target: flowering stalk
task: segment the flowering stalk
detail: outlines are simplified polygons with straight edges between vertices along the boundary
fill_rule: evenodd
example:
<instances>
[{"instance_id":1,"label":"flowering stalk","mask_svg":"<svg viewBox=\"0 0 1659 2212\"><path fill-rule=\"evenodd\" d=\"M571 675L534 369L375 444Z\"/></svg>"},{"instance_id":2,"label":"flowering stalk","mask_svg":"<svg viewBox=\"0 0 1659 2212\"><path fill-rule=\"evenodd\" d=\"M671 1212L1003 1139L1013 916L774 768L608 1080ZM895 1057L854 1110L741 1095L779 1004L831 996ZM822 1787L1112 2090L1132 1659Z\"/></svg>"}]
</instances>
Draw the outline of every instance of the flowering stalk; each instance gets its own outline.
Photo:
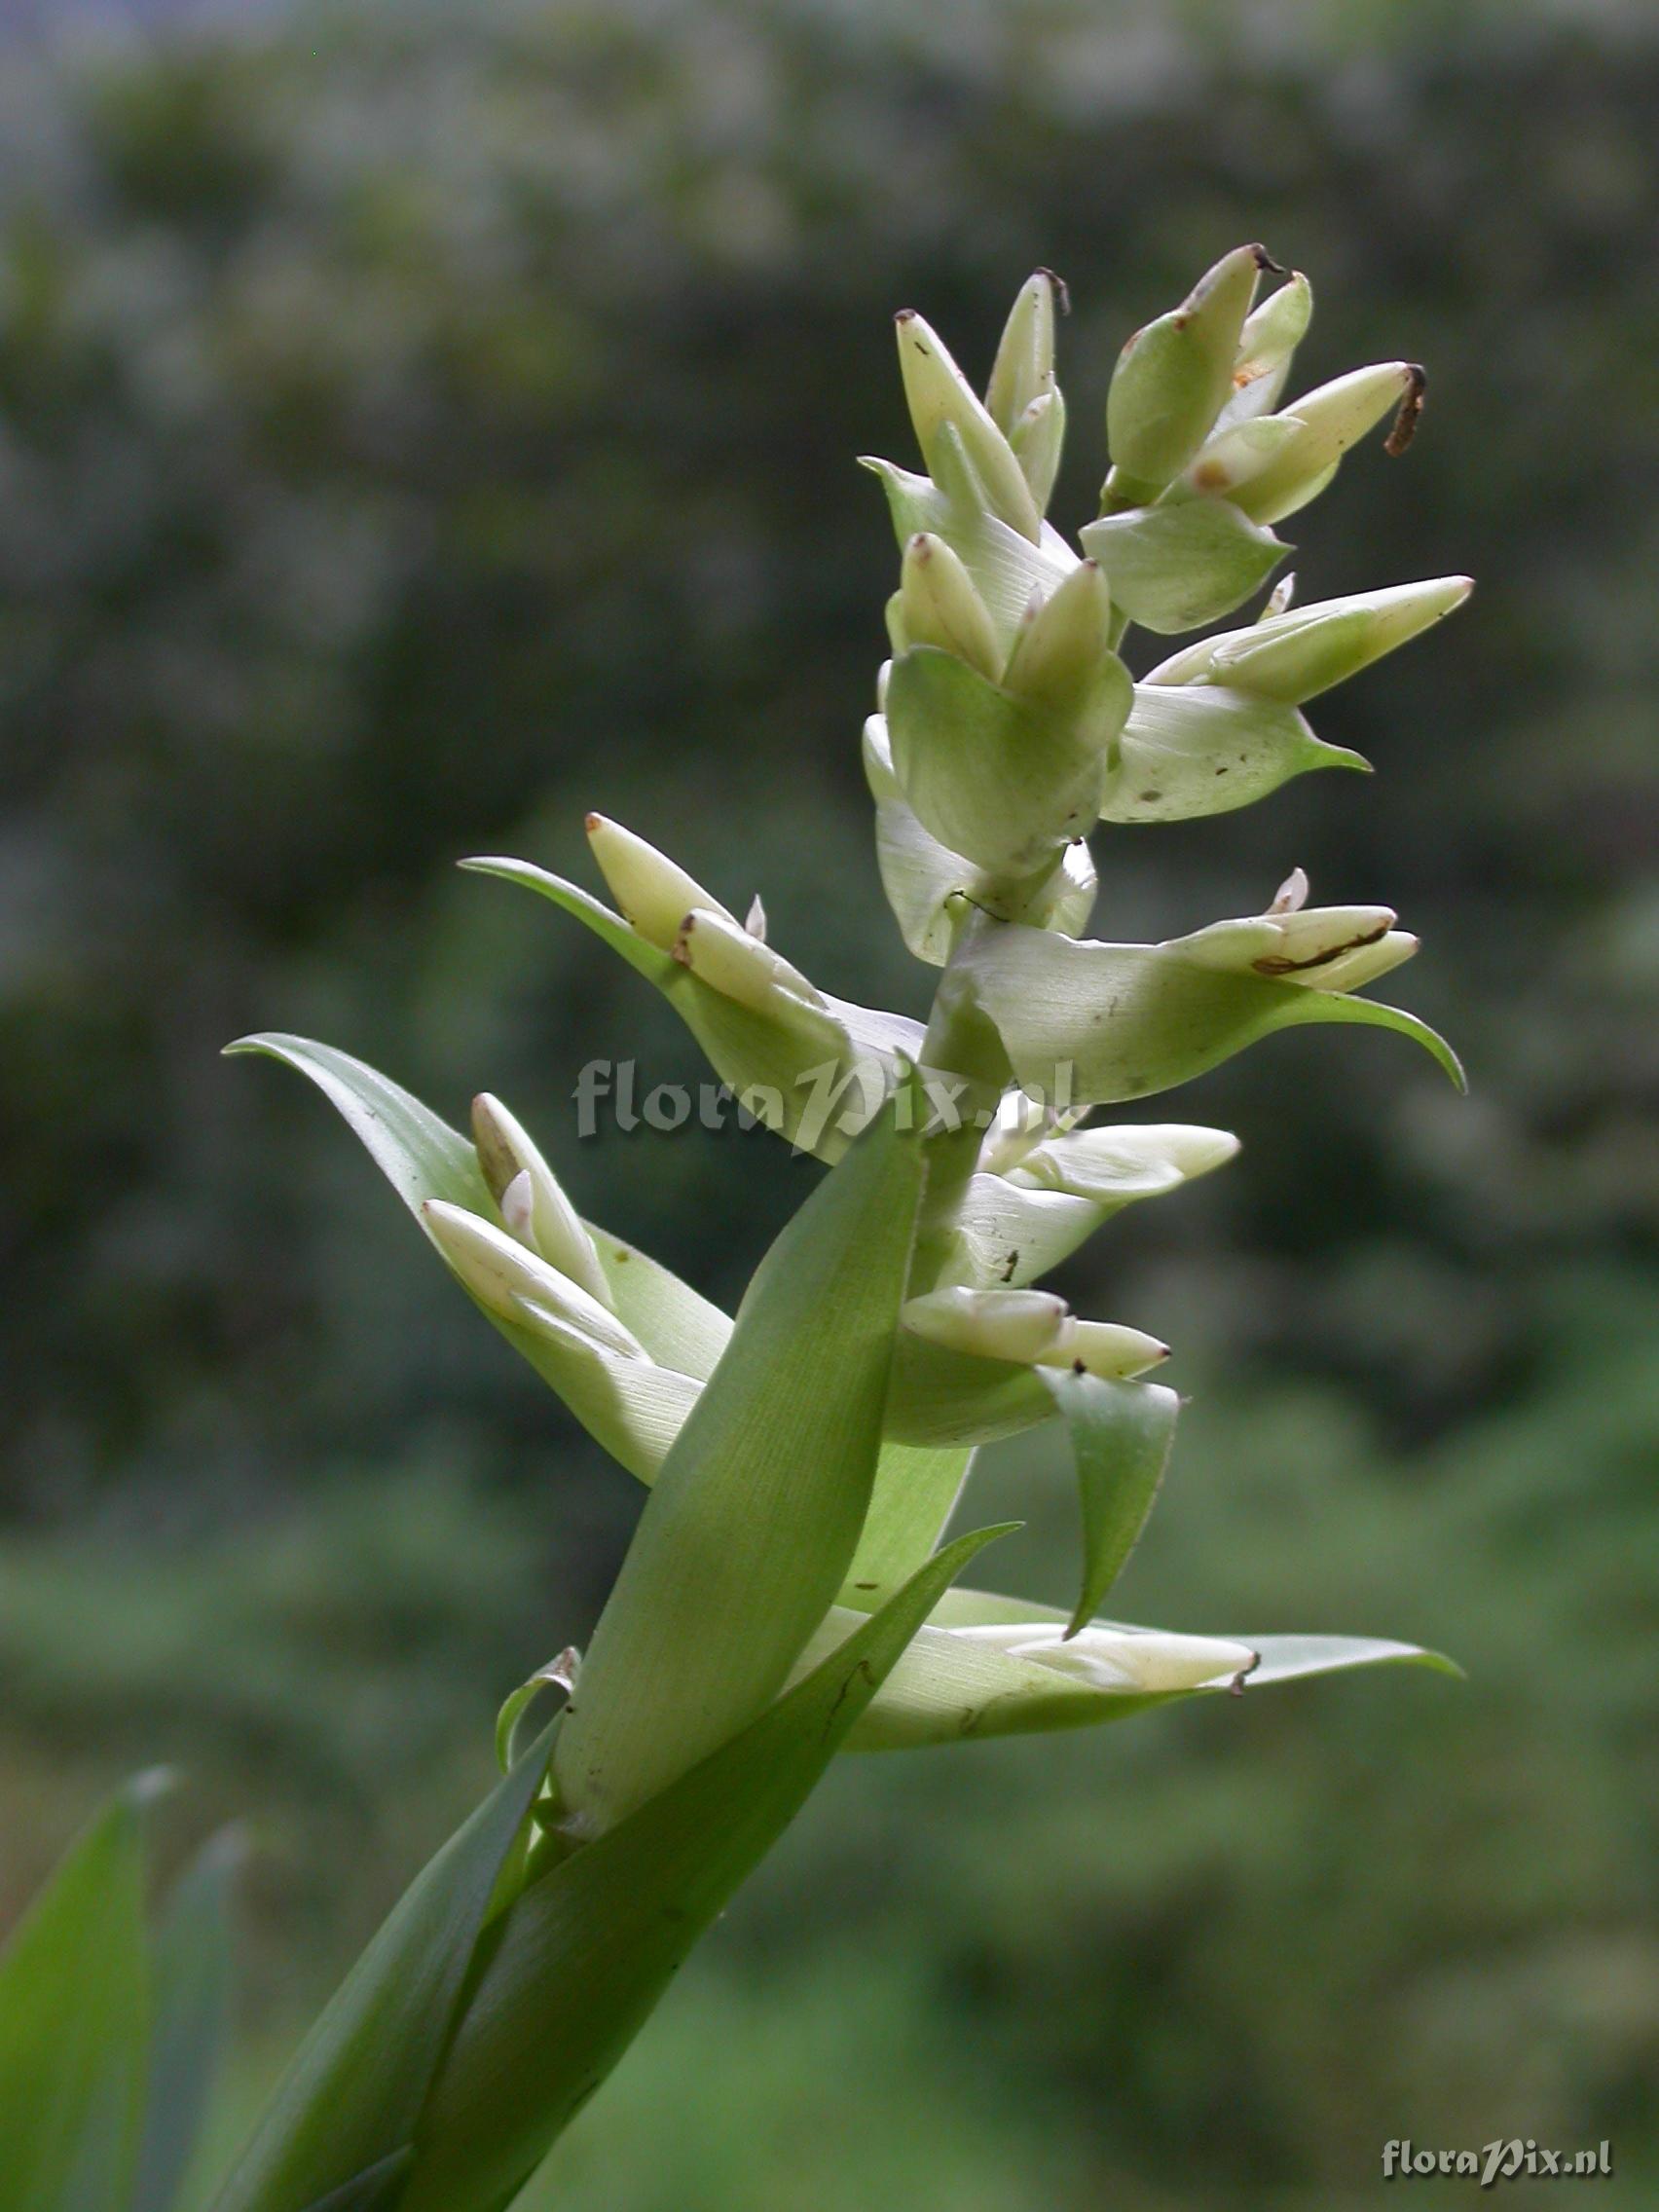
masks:
<instances>
[{"instance_id":1,"label":"flowering stalk","mask_svg":"<svg viewBox=\"0 0 1659 2212\"><path fill-rule=\"evenodd\" d=\"M1131 624L1164 636L1234 615L1289 552L1272 526L1319 494L1358 439L1391 411L1400 451L1420 408L1421 371L1401 362L1361 370L1281 404L1312 295L1243 246L1127 344L1110 387L1102 508L1072 546L1046 518L1067 418L1053 369L1058 282L1039 270L1017 295L983 399L919 314L898 317L901 373L926 474L875 460L900 545L890 645L864 737L881 880L907 947L937 977L927 1020L836 999L769 944L758 900L746 919L633 830L594 814L586 831L613 906L530 862L466 863L528 887L581 922L675 1006L723 1081L761 1122L833 1167L758 1269L735 1318L577 1211L536 1143L497 1098L480 1096L465 1138L360 1061L294 1037L244 1040L309 1074L346 1115L471 1300L649 1493L635 1540L585 1655L567 1651L502 1710L502 1785L423 1875L323 2016L218 2200L219 2212L320 2212L321 2204L496 2212L622 2049L688 1947L841 1749L892 1749L1103 1723L1168 1702L1426 1652L1382 1640L1166 1633L1099 1617L1165 1473L1180 1402L1153 1374L1169 1347L1130 1323L1079 1315L1036 1281L1124 1205L1170 1193L1234 1157L1233 1135L1178 1123L1094 1124L1093 1110L1160 1094L1279 1029L1312 1022L1374 1025L1416 1039L1457 1081L1452 1051L1415 1015L1359 993L1418 949L1384 904L1312 906L1300 869L1256 912L1150 945L1088 940L1093 828L1198 818L1257 800L1306 770L1365 764L1316 735L1302 707L1431 625L1467 595L1464 578L1400 585L1295 608L1284 582L1257 619L1177 650L1136 682L1120 651ZM991 1530L939 1548L978 1443L1053 1421L1066 1431L1078 1480L1082 1558L1068 1604L1040 1607L954 1583ZM550 1727L519 1752L528 1704L549 1683L567 1694Z\"/></svg>"}]
</instances>

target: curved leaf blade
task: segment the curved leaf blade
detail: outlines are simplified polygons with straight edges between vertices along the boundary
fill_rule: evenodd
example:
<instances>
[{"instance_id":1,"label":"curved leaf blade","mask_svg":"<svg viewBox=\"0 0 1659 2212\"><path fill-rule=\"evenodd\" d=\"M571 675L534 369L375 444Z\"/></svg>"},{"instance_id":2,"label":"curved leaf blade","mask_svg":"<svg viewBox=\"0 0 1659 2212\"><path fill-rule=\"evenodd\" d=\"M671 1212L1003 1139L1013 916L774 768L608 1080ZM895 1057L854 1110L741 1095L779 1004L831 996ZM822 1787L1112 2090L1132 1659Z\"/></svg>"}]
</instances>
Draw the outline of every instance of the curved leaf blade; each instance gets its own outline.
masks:
<instances>
[{"instance_id":1,"label":"curved leaf blade","mask_svg":"<svg viewBox=\"0 0 1659 2212\"><path fill-rule=\"evenodd\" d=\"M398 2212L497 2212L531 2174L557 2134L615 2064L696 1939L793 1817L950 1581L1000 1528L966 1535L931 1559L879 1613L861 1620L811 1673L746 1728L594 1842L578 1849L524 1891L506 1914L416 2135L416 2167Z\"/></svg>"},{"instance_id":2,"label":"curved leaf blade","mask_svg":"<svg viewBox=\"0 0 1659 2212\"><path fill-rule=\"evenodd\" d=\"M213 2201L213 2212L286 2212L333 2204L358 2212L398 2199L375 2194L403 2172L410 2141L448 2043L466 1974L504 1867L508 1864L547 1768L556 1722L496 1788L412 1884L310 2032L234 2169Z\"/></svg>"}]
</instances>

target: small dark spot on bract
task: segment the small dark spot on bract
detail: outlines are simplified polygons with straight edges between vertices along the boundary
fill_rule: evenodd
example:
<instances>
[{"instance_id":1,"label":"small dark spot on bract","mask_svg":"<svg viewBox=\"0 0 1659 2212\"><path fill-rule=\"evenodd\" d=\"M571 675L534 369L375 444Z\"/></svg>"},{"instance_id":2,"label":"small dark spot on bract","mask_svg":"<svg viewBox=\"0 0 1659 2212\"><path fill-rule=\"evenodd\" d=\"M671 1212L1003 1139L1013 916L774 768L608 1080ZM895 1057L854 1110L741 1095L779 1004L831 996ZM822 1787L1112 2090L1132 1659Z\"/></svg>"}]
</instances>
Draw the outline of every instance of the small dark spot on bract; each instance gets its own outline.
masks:
<instances>
[{"instance_id":1,"label":"small dark spot on bract","mask_svg":"<svg viewBox=\"0 0 1659 2212\"><path fill-rule=\"evenodd\" d=\"M1143 791L1139 795L1141 803L1151 803L1156 802L1161 798L1162 794L1161 791L1156 789Z\"/></svg>"},{"instance_id":2,"label":"small dark spot on bract","mask_svg":"<svg viewBox=\"0 0 1659 2212\"><path fill-rule=\"evenodd\" d=\"M631 1251L625 1248L618 1248L613 1256L617 1263L625 1263L632 1259Z\"/></svg>"}]
</instances>

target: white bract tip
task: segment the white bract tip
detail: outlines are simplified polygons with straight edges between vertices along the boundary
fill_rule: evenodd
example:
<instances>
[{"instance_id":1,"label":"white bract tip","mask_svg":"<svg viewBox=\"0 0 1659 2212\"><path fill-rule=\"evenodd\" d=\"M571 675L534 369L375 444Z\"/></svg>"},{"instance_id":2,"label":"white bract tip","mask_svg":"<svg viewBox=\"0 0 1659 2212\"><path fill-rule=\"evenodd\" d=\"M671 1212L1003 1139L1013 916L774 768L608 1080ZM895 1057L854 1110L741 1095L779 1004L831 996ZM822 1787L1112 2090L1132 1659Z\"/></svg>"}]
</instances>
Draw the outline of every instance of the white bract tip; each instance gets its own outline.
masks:
<instances>
[{"instance_id":1,"label":"white bract tip","mask_svg":"<svg viewBox=\"0 0 1659 2212\"><path fill-rule=\"evenodd\" d=\"M621 912L641 936L663 951L672 950L682 917L694 906L722 914L727 911L702 885L645 840L618 824L595 813L586 818L587 836L597 864Z\"/></svg>"},{"instance_id":2,"label":"white bract tip","mask_svg":"<svg viewBox=\"0 0 1659 2212\"><path fill-rule=\"evenodd\" d=\"M824 1005L822 994L785 959L722 912L697 908L682 916L672 945L674 958L719 994L764 1014L783 1011L786 1000L819 1010Z\"/></svg>"},{"instance_id":3,"label":"white bract tip","mask_svg":"<svg viewBox=\"0 0 1659 2212\"><path fill-rule=\"evenodd\" d=\"M998 675L1002 659L989 614L963 562L941 537L920 532L907 540L903 559L900 597L900 616L906 645L934 645L968 663L993 682Z\"/></svg>"},{"instance_id":4,"label":"white bract tip","mask_svg":"<svg viewBox=\"0 0 1659 2212\"><path fill-rule=\"evenodd\" d=\"M525 1248L511 1235L461 1207L437 1199L426 1201L421 1210L432 1239L459 1279L484 1307L500 1318L524 1325L522 1300L543 1307L567 1326L600 1347L627 1357L645 1359L644 1347L606 1306L575 1282Z\"/></svg>"},{"instance_id":5,"label":"white bract tip","mask_svg":"<svg viewBox=\"0 0 1659 2212\"><path fill-rule=\"evenodd\" d=\"M1296 429L1271 461L1234 495L1239 507L1254 520L1268 525L1292 515L1326 487L1346 451L1389 413L1396 415L1396 429L1389 441L1390 451L1402 451L1421 406L1424 372L1415 363L1391 362L1358 369L1296 399L1282 417L1265 419L1296 424Z\"/></svg>"},{"instance_id":6,"label":"white bract tip","mask_svg":"<svg viewBox=\"0 0 1659 2212\"><path fill-rule=\"evenodd\" d=\"M1084 1680L1100 1689L1126 1694L1159 1694L1235 1685L1244 1679L1259 1662L1253 1647L1234 1640L1089 1624L1069 1640L1059 1624L1016 1628L971 1629L954 1632L998 1644L1012 1654Z\"/></svg>"},{"instance_id":7,"label":"white bract tip","mask_svg":"<svg viewBox=\"0 0 1659 2212\"><path fill-rule=\"evenodd\" d=\"M1042 1355L1037 1364L1053 1367L1065 1367L1113 1381L1131 1378L1164 1362L1170 1355L1170 1346L1145 1332L1121 1324L1071 1318L1062 1327L1055 1347Z\"/></svg>"},{"instance_id":8,"label":"white bract tip","mask_svg":"<svg viewBox=\"0 0 1659 2212\"><path fill-rule=\"evenodd\" d=\"M895 319L904 391L919 444L935 481L944 485L956 472L949 465L947 432L954 431L967 464L989 511L1035 544L1040 536L1041 519L1027 483L1006 436L974 390L938 336L918 313L906 310Z\"/></svg>"},{"instance_id":9,"label":"white bract tip","mask_svg":"<svg viewBox=\"0 0 1659 2212\"><path fill-rule=\"evenodd\" d=\"M1249 627L1209 637L1163 661L1143 680L1149 685L1218 683L1295 706L1349 677L1413 639L1463 604L1474 586L1467 576L1448 576L1350 595L1272 614Z\"/></svg>"},{"instance_id":10,"label":"white bract tip","mask_svg":"<svg viewBox=\"0 0 1659 2212\"><path fill-rule=\"evenodd\" d=\"M1119 507L1152 499L1183 470L1203 445L1231 394L1242 329L1266 256L1253 244L1228 254L1205 275L1180 308L1156 319L1132 336L1122 352L1111 383L1107 408L1108 440L1113 466L1107 493Z\"/></svg>"},{"instance_id":11,"label":"white bract tip","mask_svg":"<svg viewBox=\"0 0 1659 2212\"><path fill-rule=\"evenodd\" d=\"M1154 1124L1088 1128L1049 1137L1005 1170L1015 1183L1056 1191L1115 1207L1141 1198L1161 1195L1225 1163L1238 1153L1238 1139L1228 1131L1197 1125Z\"/></svg>"},{"instance_id":12,"label":"white bract tip","mask_svg":"<svg viewBox=\"0 0 1659 2212\"><path fill-rule=\"evenodd\" d=\"M498 1098L483 1092L472 1103L472 1130L482 1172L512 1235L604 1305L612 1305L611 1294L591 1236L535 1142Z\"/></svg>"}]
</instances>

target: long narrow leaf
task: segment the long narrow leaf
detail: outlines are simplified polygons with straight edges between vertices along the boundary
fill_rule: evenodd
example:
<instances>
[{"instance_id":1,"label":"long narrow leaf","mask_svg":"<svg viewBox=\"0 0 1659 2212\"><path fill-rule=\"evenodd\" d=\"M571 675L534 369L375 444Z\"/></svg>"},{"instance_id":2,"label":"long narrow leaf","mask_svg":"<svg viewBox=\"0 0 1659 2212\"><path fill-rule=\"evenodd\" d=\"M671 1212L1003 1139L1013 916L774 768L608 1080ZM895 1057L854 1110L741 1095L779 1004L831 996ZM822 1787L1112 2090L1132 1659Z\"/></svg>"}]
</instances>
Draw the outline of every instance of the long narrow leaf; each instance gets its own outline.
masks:
<instances>
[{"instance_id":1,"label":"long narrow leaf","mask_svg":"<svg viewBox=\"0 0 1659 2212\"><path fill-rule=\"evenodd\" d=\"M399 2212L495 2212L530 2175L560 2129L613 2066L696 1939L793 1816L951 1579L1001 1528L966 1535L934 1557L877 1615L861 1620L811 1674L744 1731L596 1841L578 1850L524 1892L505 1918L416 2137L417 2164Z\"/></svg>"},{"instance_id":2,"label":"long narrow leaf","mask_svg":"<svg viewBox=\"0 0 1659 2212\"><path fill-rule=\"evenodd\" d=\"M554 1759L560 1798L588 1832L609 1825L743 1726L774 1696L848 1573L869 1504L893 1351L924 1174L924 1145L889 1113L870 1128L783 1231L750 1284L730 1344L665 1461L585 1657L580 1690L568 1711Z\"/></svg>"},{"instance_id":3,"label":"long narrow leaf","mask_svg":"<svg viewBox=\"0 0 1659 2212\"><path fill-rule=\"evenodd\" d=\"M397 2173L448 2041L460 1993L498 1881L545 1774L553 1732L549 1728L424 1869L394 1909L307 2038L240 2158L214 2202L214 2212L297 2212L334 2200L360 2212L386 2201L369 2188L382 2167Z\"/></svg>"},{"instance_id":4,"label":"long narrow leaf","mask_svg":"<svg viewBox=\"0 0 1659 2212\"><path fill-rule=\"evenodd\" d=\"M140 1810L150 1786L143 1779L118 1792L75 1842L0 1954L0 2177L8 2212L105 2212L129 2202L137 2156L146 2067L148 1983L143 1926L144 1859Z\"/></svg>"},{"instance_id":5,"label":"long narrow leaf","mask_svg":"<svg viewBox=\"0 0 1659 2212\"><path fill-rule=\"evenodd\" d=\"M226 2048L231 1978L230 1889L240 1855L240 1839L233 1829L211 1839L175 1884L151 1945L153 2010L143 2133L130 2212L173 2212L195 2153Z\"/></svg>"}]
</instances>

